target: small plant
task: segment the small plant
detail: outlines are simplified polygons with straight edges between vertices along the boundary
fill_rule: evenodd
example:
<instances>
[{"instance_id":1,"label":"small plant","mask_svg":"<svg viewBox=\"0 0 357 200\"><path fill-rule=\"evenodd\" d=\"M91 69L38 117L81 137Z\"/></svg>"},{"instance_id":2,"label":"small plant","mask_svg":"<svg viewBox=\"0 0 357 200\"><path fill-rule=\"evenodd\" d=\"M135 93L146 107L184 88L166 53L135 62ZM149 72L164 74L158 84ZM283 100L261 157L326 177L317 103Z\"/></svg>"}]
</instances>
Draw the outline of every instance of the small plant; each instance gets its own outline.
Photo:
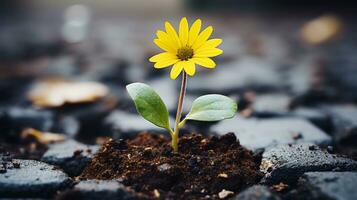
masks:
<instances>
[{"instance_id":1,"label":"small plant","mask_svg":"<svg viewBox=\"0 0 357 200\"><path fill-rule=\"evenodd\" d=\"M155 55L148 60L155 63L153 68L160 69L173 65L170 75L171 79L175 79L182 73L181 91L179 96L174 129L171 129L168 110L159 95L148 85L141 83L133 83L126 86L128 93L134 101L138 113L145 119L159 127L166 129L170 134L172 139L171 144L174 151L178 152L178 143L179 129L185 124L187 120L206 121L216 121L231 118L235 115L237 108L237 104L230 98L222 95L214 94L205 95L198 98L194 101L190 111L181 122L182 109L187 85L187 75L192 76L195 74L196 70L195 66L196 64L209 69L215 68L216 64L210 57L214 57L223 53L222 49L215 48L223 41L220 39L208 39L211 35L213 31L212 25L200 32L201 26L201 20L197 19L189 29L187 18L182 18L179 25L179 30L178 34L169 22L165 22L165 31L157 30L157 39L154 39L154 43L165 52Z\"/></svg>"}]
</instances>

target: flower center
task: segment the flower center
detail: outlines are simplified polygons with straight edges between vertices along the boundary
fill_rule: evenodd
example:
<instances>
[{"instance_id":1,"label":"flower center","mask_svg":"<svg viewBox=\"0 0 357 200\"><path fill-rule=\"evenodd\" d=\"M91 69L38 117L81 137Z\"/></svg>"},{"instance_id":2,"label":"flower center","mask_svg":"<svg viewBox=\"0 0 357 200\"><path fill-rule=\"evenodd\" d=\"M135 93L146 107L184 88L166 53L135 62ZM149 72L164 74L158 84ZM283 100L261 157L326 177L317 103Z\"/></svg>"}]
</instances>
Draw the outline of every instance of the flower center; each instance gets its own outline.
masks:
<instances>
[{"instance_id":1,"label":"flower center","mask_svg":"<svg viewBox=\"0 0 357 200\"><path fill-rule=\"evenodd\" d=\"M183 47L182 47L177 50L177 56L180 60L184 60L186 61L191 58L193 57L193 49L187 46Z\"/></svg>"}]
</instances>

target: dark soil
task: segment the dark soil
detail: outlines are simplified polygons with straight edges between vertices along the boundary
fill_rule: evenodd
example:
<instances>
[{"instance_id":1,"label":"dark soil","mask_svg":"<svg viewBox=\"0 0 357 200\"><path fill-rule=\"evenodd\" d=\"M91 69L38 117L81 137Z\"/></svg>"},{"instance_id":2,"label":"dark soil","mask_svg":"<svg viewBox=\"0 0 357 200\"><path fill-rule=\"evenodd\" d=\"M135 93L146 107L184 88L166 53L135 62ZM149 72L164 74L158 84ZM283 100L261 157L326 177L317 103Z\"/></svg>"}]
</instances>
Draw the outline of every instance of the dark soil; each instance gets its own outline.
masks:
<instances>
[{"instance_id":1,"label":"dark soil","mask_svg":"<svg viewBox=\"0 0 357 200\"><path fill-rule=\"evenodd\" d=\"M261 159L261 155L255 155L250 151L241 146L233 133L229 133L221 137L212 137L208 139L200 135L196 134L187 135L180 138L179 145L179 153L172 152L170 141L162 136L141 133L136 138L125 141L121 140L117 141L111 140L103 146L99 152L92 160L81 175L81 179L119 179L126 185L150 199L158 198L161 199L202 199L207 198L214 199L218 199L218 195L223 189L236 193L248 186L258 182L263 175L259 172L259 167Z\"/></svg>"},{"instance_id":2,"label":"dark soil","mask_svg":"<svg viewBox=\"0 0 357 200\"><path fill-rule=\"evenodd\" d=\"M46 151L48 149L46 145L42 144L41 144L34 139L30 138L23 139L21 138L17 138L16 140L10 139L12 140L7 140L6 135L4 138L0 138L0 157L9 157L19 159L29 159L40 160L42 156Z\"/></svg>"}]
</instances>

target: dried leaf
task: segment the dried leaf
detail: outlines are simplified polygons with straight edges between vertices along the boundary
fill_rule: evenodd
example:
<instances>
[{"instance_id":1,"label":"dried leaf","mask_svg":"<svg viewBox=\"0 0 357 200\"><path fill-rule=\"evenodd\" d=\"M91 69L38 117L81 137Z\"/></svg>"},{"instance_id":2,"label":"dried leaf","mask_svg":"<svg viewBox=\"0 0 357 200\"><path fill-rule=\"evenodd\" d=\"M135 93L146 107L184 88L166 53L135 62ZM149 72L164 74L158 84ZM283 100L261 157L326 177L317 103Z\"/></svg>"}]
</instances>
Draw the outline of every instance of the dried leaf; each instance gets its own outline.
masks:
<instances>
[{"instance_id":1,"label":"dried leaf","mask_svg":"<svg viewBox=\"0 0 357 200\"><path fill-rule=\"evenodd\" d=\"M27 128L22 131L21 136L23 138L34 138L38 142L41 144L48 144L56 142L60 142L66 140L66 136L62 134L51 133L47 132L42 132L38 130L31 128Z\"/></svg>"},{"instance_id":2,"label":"dried leaf","mask_svg":"<svg viewBox=\"0 0 357 200\"><path fill-rule=\"evenodd\" d=\"M57 81L44 81L35 85L33 89L29 92L28 97L31 102L35 105L39 107L58 107L68 103L68 104L81 103L93 102L107 95L108 93L108 88L104 85L99 83L93 82L79 82Z\"/></svg>"},{"instance_id":3,"label":"dried leaf","mask_svg":"<svg viewBox=\"0 0 357 200\"><path fill-rule=\"evenodd\" d=\"M342 27L342 23L338 17L331 15L324 15L308 22L303 26L300 33L303 40L308 43L311 44L317 45L328 41L334 38L340 32L341 32Z\"/></svg>"}]
</instances>

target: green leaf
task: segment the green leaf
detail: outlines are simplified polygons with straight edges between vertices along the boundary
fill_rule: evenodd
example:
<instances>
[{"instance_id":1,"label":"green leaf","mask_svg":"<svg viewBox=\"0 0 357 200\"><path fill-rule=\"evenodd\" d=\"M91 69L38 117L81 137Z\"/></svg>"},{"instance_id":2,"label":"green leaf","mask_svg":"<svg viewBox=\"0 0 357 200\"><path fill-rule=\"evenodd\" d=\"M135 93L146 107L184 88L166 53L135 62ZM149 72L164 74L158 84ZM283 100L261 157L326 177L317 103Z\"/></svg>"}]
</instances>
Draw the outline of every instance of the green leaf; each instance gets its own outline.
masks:
<instances>
[{"instance_id":1,"label":"green leaf","mask_svg":"<svg viewBox=\"0 0 357 200\"><path fill-rule=\"evenodd\" d=\"M127 91L133 100L135 104L137 110L140 115L147 120L157 126L164 128L168 130L170 129L169 120L169 114L167 109L164 103L158 94L149 86L145 84L141 83L133 83L126 86Z\"/></svg>"},{"instance_id":2,"label":"green leaf","mask_svg":"<svg viewBox=\"0 0 357 200\"><path fill-rule=\"evenodd\" d=\"M237 105L234 100L228 97L221 95L215 94L211 94L209 95L205 95L198 98L194 101L191 110L188 114L185 119L187 120L208 121L217 121L234 117L236 113L237 109Z\"/></svg>"}]
</instances>

